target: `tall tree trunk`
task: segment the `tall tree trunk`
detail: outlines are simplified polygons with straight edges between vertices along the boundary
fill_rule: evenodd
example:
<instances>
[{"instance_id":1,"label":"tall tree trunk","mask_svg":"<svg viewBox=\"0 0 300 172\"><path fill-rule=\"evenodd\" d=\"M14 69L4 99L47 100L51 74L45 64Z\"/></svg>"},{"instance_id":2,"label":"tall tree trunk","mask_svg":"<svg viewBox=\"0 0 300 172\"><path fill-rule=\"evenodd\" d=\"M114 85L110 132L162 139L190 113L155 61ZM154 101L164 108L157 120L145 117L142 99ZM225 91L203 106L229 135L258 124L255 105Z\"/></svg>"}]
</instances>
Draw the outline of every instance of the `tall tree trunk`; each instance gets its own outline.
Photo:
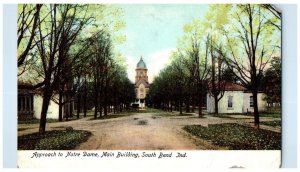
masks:
<instances>
[{"instance_id":1,"label":"tall tree trunk","mask_svg":"<svg viewBox=\"0 0 300 172\"><path fill-rule=\"evenodd\" d=\"M214 94L214 102L215 110L215 114L218 114L218 95Z\"/></svg>"},{"instance_id":2,"label":"tall tree trunk","mask_svg":"<svg viewBox=\"0 0 300 172\"><path fill-rule=\"evenodd\" d=\"M107 114L107 105L104 105L104 116L107 116L108 112Z\"/></svg>"},{"instance_id":3,"label":"tall tree trunk","mask_svg":"<svg viewBox=\"0 0 300 172\"><path fill-rule=\"evenodd\" d=\"M59 93L59 104L58 102L59 108L59 120L60 122L63 121L63 92L60 88Z\"/></svg>"},{"instance_id":4,"label":"tall tree trunk","mask_svg":"<svg viewBox=\"0 0 300 172\"><path fill-rule=\"evenodd\" d=\"M182 101L179 101L179 107L180 115L182 115Z\"/></svg>"},{"instance_id":5,"label":"tall tree trunk","mask_svg":"<svg viewBox=\"0 0 300 172\"><path fill-rule=\"evenodd\" d=\"M202 95L202 85L198 88L200 88L199 95L199 100L200 98L199 103L199 118L201 118L203 116L202 111L203 98Z\"/></svg>"},{"instance_id":6,"label":"tall tree trunk","mask_svg":"<svg viewBox=\"0 0 300 172\"><path fill-rule=\"evenodd\" d=\"M46 124L47 113L49 105L49 104L51 97L51 91L46 86L43 96L43 100L41 114L39 129L39 134L45 134Z\"/></svg>"},{"instance_id":7,"label":"tall tree trunk","mask_svg":"<svg viewBox=\"0 0 300 172\"><path fill-rule=\"evenodd\" d=\"M69 102L64 105L64 106L66 118L66 121L68 121L70 116L70 110L69 105L70 107L69 100L69 96L68 95L64 96L66 97L66 102Z\"/></svg>"},{"instance_id":8,"label":"tall tree trunk","mask_svg":"<svg viewBox=\"0 0 300 172\"><path fill-rule=\"evenodd\" d=\"M203 114L202 113L202 95L200 90L200 95L199 108L199 118L201 118ZM202 89L201 88L201 90L202 90Z\"/></svg>"},{"instance_id":9,"label":"tall tree trunk","mask_svg":"<svg viewBox=\"0 0 300 172\"><path fill-rule=\"evenodd\" d=\"M97 117L98 107L98 96L97 91L99 90L95 89L96 93L94 95L94 109L95 107L94 114L94 119L98 118ZM101 112L100 113L100 118L101 116ZM101 110L101 108L99 109Z\"/></svg>"},{"instance_id":10,"label":"tall tree trunk","mask_svg":"<svg viewBox=\"0 0 300 172\"><path fill-rule=\"evenodd\" d=\"M103 116L103 107L101 102L100 101L99 108L100 118L104 117Z\"/></svg>"},{"instance_id":11,"label":"tall tree trunk","mask_svg":"<svg viewBox=\"0 0 300 172\"><path fill-rule=\"evenodd\" d=\"M78 91L77 98L77 119L79 119L79 115L81 110L81 102L80 104L81 100L81 96L80 91Z\"/></svg>"},{"instance_id":12,"label":"tall tree trunk","mask_svg":"<svg viewBox=\"0 0 300 172\"><path fill-rule=\"evenodd\" d=\"M69 101L71 102L68 104L70 104L69 109L70 107L70 114L72 118L73 116L73 101Z\"/></svg>"},{"instance_id":13,"label":"tall tree trunk","mask_svg":"<svg viewBox=\"0 0 300 172\"><path fill-rule=\"evenodd\" d=\"M97 103L98 103L97 99L94 104L95 104L94 117L95 120L97 117L98 107ZM100 113L101 113L101 112L100 111ZM100 114L100 116L101 116L101 115Z\"/></svg>"},{"instance_id":14,"label":"tall tree trunk","mask_svg":"<svg viewBox=\"0 0 300 172\"><path fill-rule=\"evenodd\" d=\"M85 118L87 114L87 85L86 76L85 74L84 88L83 102L83 106L84 116Z\"/></svg>"},{"instance_id":15,"label":"tall tree trunk","mask_svg":"<svg viewBox=\"0 0 300 172\"><path fill-rule=\"evenodd\" d=\"M259 126L259 122L260 124L259 117L258 107L257 96L257 91L254 91L252 92L253 96L254 110L254 122L255 128L257 128L258 130Z\"/></svg>"},{"instance_id":16,"label":"tall tree trunk","mask_svg":"<svg viewBox=\"0 0 300 172\"><path fill-rule=\"evenodd\" d=\"M186 112L189 113L190 111L190 103L188 99L186 102L186 106L185 109L186 107Z\"/></svg>"},{"instance_id":17,"label":"tall tree trunk","mask_svg":"<svg viewBox=\"0 0 300 172\"><path fill-rule=\"evenodd\" d=\"M108 105L107 100L107 96L108 98L107 93L107 85L106 86L105 84L104 93L104 94L103 109L104 107L103 111L104 109L104 116L107 116L107 103ZM107 84L107 77L106 79L106 84Z\"/></svg>"}]
</instances>

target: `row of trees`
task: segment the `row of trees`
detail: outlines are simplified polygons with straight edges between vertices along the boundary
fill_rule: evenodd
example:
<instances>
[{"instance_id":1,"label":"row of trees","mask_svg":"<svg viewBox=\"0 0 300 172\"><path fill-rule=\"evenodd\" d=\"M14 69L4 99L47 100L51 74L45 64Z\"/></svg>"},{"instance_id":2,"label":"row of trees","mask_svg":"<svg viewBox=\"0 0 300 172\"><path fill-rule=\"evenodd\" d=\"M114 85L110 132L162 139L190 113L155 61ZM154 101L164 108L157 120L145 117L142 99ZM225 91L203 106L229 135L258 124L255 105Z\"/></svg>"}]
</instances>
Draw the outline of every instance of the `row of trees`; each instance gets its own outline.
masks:
<instances>
[{"instance_id":1,"label":"row of trees","mask_svg":"<svg viewBox=\"0 0 300 172\"><path fill-rule=\"evenodd\" d=\"M184 26L184 34L180 41L177 49L172 55L172 61L170 65L166 67L154 81L149 92L149 100L157 106L174 104L182 112L182 105L185 105L188 112L190 105L199 107L199 117L202 117L202 106L207 92L214 98L216 114L218 112L218 102L224 94L224 89L227 82L235 82L243 86L253 94L254 106L254 125L259 128L259 116L257 100L257 93L265 87L263 80L269 77L281 76L278 69L278 61L280 67L281 27L281 14L276 9L269 5L254 5L247 4L243 5L210 5L207 14L203 20L196 19ZM273 79L279 85L276 94L280 89L280 81ZM269 96L270 101L280 101L280 98L275 100ZM270 65L270 61L277 62L276 65Z\"/></svg>"},{"instance_id":2,"label":"row of trees","mask_svg":"<svg viewBox=\"0 0 300 172\"><path fill-rule=\"evenodd\" d=\"M117 59L122 57L113 49L115 44L120 42L122 35L117 35L118 32L124 25L120 19L119 9L108 5L56 4L45 5L37 4L25 4L19 5L18 32L18 62L19 78L26 80L31 80L32 84L31 88L40 90L43 98L39 132L45 134L47 113L50 100L55 101L59 106L59 120L63 121L63 107L67 121L73 113L72 103L76 98L77 106L77 118L79 118L79 113L83 106L84 116L86 116L87 110L87 104L91 99L95 108L95 113L94 117L97 118L99 112L102 118L102 111L107 116L107 107L114 106L114 110L121 110L134 99L134 89L127 76L124 64Z\"/></svg>"}]
</instances>

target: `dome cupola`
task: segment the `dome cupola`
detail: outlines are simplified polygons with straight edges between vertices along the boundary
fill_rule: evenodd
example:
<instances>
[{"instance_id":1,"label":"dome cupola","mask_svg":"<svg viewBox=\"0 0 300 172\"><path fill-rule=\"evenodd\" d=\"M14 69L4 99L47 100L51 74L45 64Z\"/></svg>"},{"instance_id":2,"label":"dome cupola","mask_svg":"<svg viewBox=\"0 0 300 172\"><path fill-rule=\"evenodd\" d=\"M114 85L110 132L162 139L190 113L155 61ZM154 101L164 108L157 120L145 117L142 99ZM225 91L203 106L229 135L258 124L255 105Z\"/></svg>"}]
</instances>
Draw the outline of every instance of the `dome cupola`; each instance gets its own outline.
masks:
<instances>
[{"instance_id":1,"label":"dome cupola","mask_svg":"<svg viewBox=\"0 0 300 172\"><path fill-rule=\"evenodd\" d=\"M145 62L143 60L142 55L140 59L140 60L137 64L137 68L145 68L146 69L147 68Z\"/></svg>"}]
</instances>

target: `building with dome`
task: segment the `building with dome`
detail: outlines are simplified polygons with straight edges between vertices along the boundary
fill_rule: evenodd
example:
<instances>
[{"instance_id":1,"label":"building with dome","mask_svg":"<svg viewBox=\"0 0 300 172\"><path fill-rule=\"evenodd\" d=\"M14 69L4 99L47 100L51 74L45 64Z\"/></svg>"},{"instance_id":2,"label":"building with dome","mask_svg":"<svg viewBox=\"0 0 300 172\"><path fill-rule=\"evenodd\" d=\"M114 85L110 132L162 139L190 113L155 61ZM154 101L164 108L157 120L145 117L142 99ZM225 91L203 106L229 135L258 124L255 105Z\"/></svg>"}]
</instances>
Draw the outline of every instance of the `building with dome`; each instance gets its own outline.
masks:
<instances>
[{"instance_id":1,"label":"building with dome","mask_svg":"<svg viewBox=\"0 0 300 172\"><path fill-rule=\"evenodd\" d=\"M136 103L139 104L140 109L141 108L145 108L145 99L148 93L150 85L148 81L148 77L147 72L148 70L142 56L137 64L136 68L135 85L136 99Z\"/></svg>"}]
</instances>

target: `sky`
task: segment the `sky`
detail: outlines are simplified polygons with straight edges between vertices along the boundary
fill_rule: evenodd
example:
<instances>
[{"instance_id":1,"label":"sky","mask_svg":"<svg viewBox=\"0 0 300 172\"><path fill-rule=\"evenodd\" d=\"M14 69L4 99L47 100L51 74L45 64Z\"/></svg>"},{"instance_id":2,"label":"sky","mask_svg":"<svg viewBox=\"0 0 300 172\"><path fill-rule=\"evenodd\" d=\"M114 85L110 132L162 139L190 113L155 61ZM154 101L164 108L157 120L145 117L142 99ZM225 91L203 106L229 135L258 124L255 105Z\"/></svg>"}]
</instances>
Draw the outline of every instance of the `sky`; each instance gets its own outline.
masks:
<instances>
[{"instance_id":1,"label":"sky","mask_svg":"<svg viewBox=\"0 0 300 172\"><path fill-rule=\"evenodd\" d=\"M124 44L117 46L118 50L122 53L126 60L127 66L127 71L129 79L134 83L136 65L142 55L148 69L148 74L149 82L151 83L154 77L158 75L160 70L166 66L170 62L169 58L172 51L176 49L177 39L182 37L184 24L191 22L193 19L198 18L203 19L208 7L207 5L197 5L193 4L189 5L175 4L170 5L154 4L144 5L128 4L126 5L119 5L123 10L124 13L123 18L126 24L126 28L122 30L126 37L126 41Z\"/></svg>"}]
</instances>

